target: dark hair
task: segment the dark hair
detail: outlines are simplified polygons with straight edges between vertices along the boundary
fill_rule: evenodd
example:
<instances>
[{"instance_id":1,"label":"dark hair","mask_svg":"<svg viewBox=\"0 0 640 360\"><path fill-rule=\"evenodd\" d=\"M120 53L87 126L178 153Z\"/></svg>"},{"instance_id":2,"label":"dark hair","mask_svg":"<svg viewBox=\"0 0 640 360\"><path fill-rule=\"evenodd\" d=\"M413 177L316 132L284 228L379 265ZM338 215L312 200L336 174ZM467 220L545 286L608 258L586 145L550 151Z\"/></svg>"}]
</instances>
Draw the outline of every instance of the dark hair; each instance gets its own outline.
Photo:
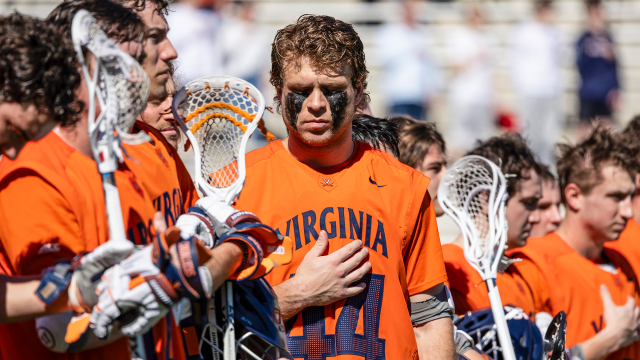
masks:
<instances>
[{"instance_id":1,"label":"dark hair","mask_svg":"<svg viewBox=\"0 0 640 360\"><path fill-rule=\"evenodd\" d=\"M153 4L156 8L156 12L161 15L167 16L169 12L169 8L171 1L169 0L110 0L129 8L131 8L136 11L142 11L146 8L146 3L149 2Z\"/></svg>"},{"instance_id":2,"label":"dark hair","mask_svg":"<svg viewBox=\"0 0 640 360\"><path fill-rule=\"evenodd\" d=\"M355 118L352 123L352 139L364 142L376 149L381 149L382 146L391 151L397 159L399 155L398 144L398 127L395 123L383 118L377 118L364 114L362 114Z\"/></svg>"},{"instance_id":3,"label":"dark hair","mask_svg":"<svg viewBox=\"0 0 640 360\"><path fill-rule=\"evenodd\" d=\"M59 36L63 38L71 49L73 49L71 34L71 25L76 12L82 9L89 11L98 22L109 38L111 38L118 42L135 41L142 41L144 36L144 24L138 15L131 9L107 0L74 0L61 3L48 15L47 20L57 29Z\"/></svg>"},{"instance_id":4,"label":"dark hair","mask_svg":"<svg viewBox=\"0 0 640 360\"><path fill-rule=\"evenodd\" d=\"M610 165L619 166L629 173L633 181L637 165L635 147L627 145L621 135L613 132L606 123L599 121L594 124L592 131L588 137L577 145L562 144L558 146L561 154L557 162L558 179L561 191L562 202L566 203L564 190L568 184L573 183L585 194L589 194L592 189L603 181L601 171L604 166Z\"/></svg>"},{"instance_id":5,"label":"dark hair","mask_svg":"<svg viewBox=\"0 0 640 360\"><path fill-rule=\"evenodd\" d=\"M593 8L597 8L600 7L601 3L601 0L586 0L585 3L586 7L589 9Z\"/></svg>"},{"instance_id":6,"label":"dark hair","mask_svg":"<svg viewBox=\"0 0 640 360\"><path fill-rule=\"evenodd\" d=\"M553 184L557 185L557 180L555 175L551 172L550 168L545 165L540 164L541 171L540 176L543 183L549 184Z\"/></svg>"},{"instance_id":7,"label":"dark hair","mask_svg":"<svg viewBox=\"0 0 640 360\"><path fill-rule=\"evenodd\" d=\"M551 8L553 3L551 0L536 0L535 3L535 7L536 11L540 11L542 10Z\"/></svg>"},{"instance_id":8,"label":"dark hair","mask_svg":"<svg viewBox=\"0 0 640 360\"><path fill-rule=\"evenodd\" d=\"M483 142L479 140L477 146L465 155L476 155L484 157L499 166L505 176L512 176L508 178L507 185L507 191L510 196L514 195L520 188L521 182L529 178L525 171L530 170L534 170L539 176L541 173L541 169L533 153L527 145L526 140L519 134L514 132L510 132L499 136L493 137Z\"/></svg>"},{"instance_id":9,"label":"dark hair","mask_svg":"<svg viewBox=\"0 0 640 360\"><path fill-rule=\"evenodd\" d=\"M15 12L7 16L0 16L0 102L16 102L22 105L35 105L38 111L47 115L63 126L75 124L79 120L79 116L84 106L82 102L75 99L75 90L80 84L81 78L77 69L77 61L73 49L63 45L58 34L49 24L42 20Z\"/></svg>"},{"instance_id":10,"label":"dark hair","mask_svg":"<svg viewBox=\"0 0 640 360\"><path fill-rule=\"evenodd\" d=\"M398 116L390 119L395 122L399 125L399 160L403 163L413 168L417 168L428 153L432 145L436 145L442 153L446 153L446 146L442 135L437 131L435 123L419 121L407 116Z\"/></svg>"},{"instance_id":11,"label":"dark hair","mask_svg":"<svg viewBox=\"0 0 640 360\"><path fill-rule=\"evenodd\" d=\"M356 107L361 109L365 107L369 100L369 96L366 91L368 71L365 62L365 56L363 43L352 25L336 19L330 16L312 15L301 15L295 24L291 24L277 31L272 47L271 55L272 67L270 73L270 83L277 88L282 88L283 84L285 67L292 63L298 67L302 58L308 58L314 66L318 66L321 69L338 69L345 65L349 65L352 71L351 82L354 87L362 83L364 92L363 97ZM280 109L280 100L276 95L274 99L278 112Z\"/></svg>"}]
</instances>

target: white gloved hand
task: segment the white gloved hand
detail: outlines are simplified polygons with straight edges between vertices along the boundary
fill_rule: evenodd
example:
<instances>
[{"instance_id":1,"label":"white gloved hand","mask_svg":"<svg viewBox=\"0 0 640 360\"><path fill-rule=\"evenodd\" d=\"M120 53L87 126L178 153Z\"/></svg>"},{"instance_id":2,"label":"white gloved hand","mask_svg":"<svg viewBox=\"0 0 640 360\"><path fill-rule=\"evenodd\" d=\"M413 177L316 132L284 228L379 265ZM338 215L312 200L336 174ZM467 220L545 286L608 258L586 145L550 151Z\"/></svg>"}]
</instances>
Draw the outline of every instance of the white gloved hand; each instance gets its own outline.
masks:
<instances>
[{"instance_id":1,"label":"white gloved hand","mask_svg":"<svg viewBox=\"0 0 640 360\"><path fill-rule=\"evenodd\" d=\"M97 292L99 296L98 304L94 307L91 318L91 325L96 336L103 339L108 337L113 328L114 321L119 319L119 326L122 333L128 336L136 336L144 333L167 314L172 303L170 296L158 284L155 278L163 276L152 260L152 254L153 246L148 245L120 263L107 270L102 277L102 282L98 285Z\"/></svg>"},{"instance_id":2,"label":"white gloved hand","mask_svg":"<svg viewBox=\"0 0 640 360\"><path fill-rule=\"evenodd\" d=\"M195 237L199 240L209 249L213 248L215 244L215 239L216 239L214 227L211 221L203 210L197 207L192 207L184 214L179 217L175 225L180 231L181 238L186 239L193 237Z\"/></svg>"},{"instance_id":3,"label":"white gloved hand","mask_svg":"<svg viewBox=\"0 0 640 360\"><path fill-rule=\"evenodd\" d=\"M200 199L196 202L196 206L205 211L206 213L214 223L214 227L220 224L228 228L227 219L232 215L239 211L214 197L208 196Z\"/></svg>"}]
</instances>

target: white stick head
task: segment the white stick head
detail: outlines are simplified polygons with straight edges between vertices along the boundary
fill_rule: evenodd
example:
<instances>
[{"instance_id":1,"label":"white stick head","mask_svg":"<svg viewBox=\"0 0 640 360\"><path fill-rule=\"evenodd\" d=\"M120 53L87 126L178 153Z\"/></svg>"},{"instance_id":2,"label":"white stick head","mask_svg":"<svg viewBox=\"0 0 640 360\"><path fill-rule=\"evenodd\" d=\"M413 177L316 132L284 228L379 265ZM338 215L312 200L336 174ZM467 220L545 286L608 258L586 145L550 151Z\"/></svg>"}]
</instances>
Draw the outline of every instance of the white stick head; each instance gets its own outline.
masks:
<instances>
[{"instance_id":1,"label":"white stick head","mask_svg":"<svg viewBox=\"0 0 640 360\"><path fill-rule=\"evenodd\" d=\"M438 189L438 198L443 209L457 224L460 228L463 236L465 257L473 267L477 270L484 280L496 277L497 268L506 240L506 229L505 208L507 183L505 178L498 166L483 157L477 156L466 156L457 161L447 172L441 182Z\"/></svg>"},{"instance_id":2,"label":"white stick head","mask_svg":"<svg viewBox=\"0 0 640 360\"><path fill-rule=\"evenodd\" d=\"M120 49L116 43L107 37L93 16L87 10L80 10L75 14L72 24L71 30L74 47L81 66L83 75L88 88L90 98L89 109L89 129L91 133L92 142L101 140L103 134L96 134L97 132L106 133L108 128L116 131L118 138L127 143L137 143L150 139L144 133L133 135L128 133L138 116L145 109L149 93L149 79L139 63L128 54ZM90 73L84 49L91 53L95 61L92 67L94 73ZM100 114L96 116L96 98L100 107Z\"/></svg>"},{"instance_id":3,"label":"white stick head","mask_svg":"<svg viewBox=\"0 0 640 360\"><path fill-rule=\"evenodd\" d=\"M261 119L265 109L265 100L260 91L251 84L241 79L223 75L213 75L194 80L186 85L175 95L172 105L174 116L182 131L187 135L188 141L194 150L196 183L205 196L213 196L230 205L242 189L246 175L245 164L245 155L247 143L254 130L259 127L263 130L264 126Z\"/></svg>"}]
</instances>

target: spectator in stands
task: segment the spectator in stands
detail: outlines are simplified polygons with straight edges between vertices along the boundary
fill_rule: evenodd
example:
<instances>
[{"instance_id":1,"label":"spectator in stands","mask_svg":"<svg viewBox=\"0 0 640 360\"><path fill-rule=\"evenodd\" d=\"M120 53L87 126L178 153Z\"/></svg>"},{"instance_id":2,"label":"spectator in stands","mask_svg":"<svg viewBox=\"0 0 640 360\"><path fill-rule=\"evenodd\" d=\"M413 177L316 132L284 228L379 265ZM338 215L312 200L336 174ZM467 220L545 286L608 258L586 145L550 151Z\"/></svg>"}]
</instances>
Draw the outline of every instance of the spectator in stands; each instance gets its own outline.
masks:
<instances>
[{"instance_id":1,"label":"spectator in stands","mask_svg":"<svg viewBox=\"0 0 640 360\"><path fill-rule=\"evenodd\" d=\"M562 130L563 121L561 117L559 95L562 93L560 47L559 33L553 24L554 18L552 2L548 0L536 0L533 19L517 26L512 36L510 48L510 57L511 73L514 87L520 98L520 116L523 123L524 134L528 138L531 148L543 162L550 164L554 163L553 147Z\"/></svg>"},{"instance_id":2,"label":"spectator in stands","mask_svg":"<svg viewBox=\"0 0 640 360\"><path fill-rule=\"evenodd\" d=\"M382 89L390 107L389 112L395 115L408 115L417 119L426 120L428 115L429 104L440 88L441 81L441 74L438 67L435 63L431 51L433 46L430 38L423 27L416 23L417 1L409 0L400 1L401 18L400 22L386 24L381 29L377 37L376 46L376 53L382 67L383 84Z\"/></svg>"},{"instance_id":3,"label":"spectator in stands","mask_svg":"<svg viewBox=\"0 0 640 360\"><path fill-rule=\"evenodd\" d=\"M176 76L179 83L185 83L207 75L224 73L222 54L219 50L221 46L219 36L221 25L220 15L216 4L220 0L182 0L172 5L167 21L171 30L167 36L174 45L176 50L180 56L177 62Z\"/></svg>"},{"instance_id":4,"label":"spectator in stands","mask_svg":"<svg viewBox=\"0 0 640 360\"><path fill-rule=\"evenodd\" d=\"M494 74L494 58L497 52L496 42L483 28L485 21L479 8L471 8L466 15L466 24L451 34L448 43L448 56L452 69L453 77L450 84L449 97L451 112L451 121L447 128L448 137L447 142L452 147L452 156L460 155L473 146L476 140L485 140L493 136L495 115L493 78Z\"/></svg>"},{"instance_id":5,"label":"spectator in stands","mask_svg":"<svg viewBox=\"0 0 640 360\"><path fill-rule=\"evenodd\" d=\"M618 102L619 92L618 64L616 58L614 41L607 28L599 0L587 0L587 28L576 43L576 61L581 80L579 92L580 108L581 135L590 130L590 121L597 117L612 121L612 116Z\"/></svg>"},{"instance_id":6,"label":"spectator in stands","mask_svg":"<svg viewBox=\"0 0 640 360\"><path fill-rule=\"evenodd\" d=\"M225 70L225 74L237 77L245 80L251 83L256 87L260 87L260 81L262 76L268 74L267 66L270 62L269 53L271 41L265 32L255 20L255 6L254 1L236 1L232 8L233 12L232 16L223 16L223 26L221 30L221 38L223 61Z\"/></svg>"}]
</instances>

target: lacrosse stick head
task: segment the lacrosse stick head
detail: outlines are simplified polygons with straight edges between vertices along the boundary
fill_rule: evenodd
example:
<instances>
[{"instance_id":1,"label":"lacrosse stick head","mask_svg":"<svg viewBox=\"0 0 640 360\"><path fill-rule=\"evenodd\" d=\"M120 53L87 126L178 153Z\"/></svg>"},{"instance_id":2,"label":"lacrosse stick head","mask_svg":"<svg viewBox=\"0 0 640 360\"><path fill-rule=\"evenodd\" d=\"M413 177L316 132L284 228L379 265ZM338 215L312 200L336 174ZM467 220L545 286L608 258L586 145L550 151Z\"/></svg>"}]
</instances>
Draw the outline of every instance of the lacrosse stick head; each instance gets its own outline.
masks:
<instances>
[{"instance_id":1,"label":"lacrosse stick head","mask_svg":"<svg viewBox=\"0 0 640 360\"><path fill-rule=\"evenodd\" d=\"M542 335L533 321L519 308L511 306L505 306L504 309L515 355L516 360L542 360L543 356L543 344ZM463 331L471 337L474 345L474 349L480 351L488 356L493 360L503 359L502 352L498 337L493 314L491 309L487 308L469 312L454 322L458 330Z\"/></svg>"},{"instance_id":2,"label":"lacrosse stick head","mask_svg":"<svg viewBox=\"0 0 640 360\"><path fill-rule=\"evenodd\" d=\"M445 174L438 188L438 198L443 209L456 223L460 227L464 242L464 251L467 261L477 270L484 280L496 277L499 263L505 246L507 225L504 213L505 209L507 182L499 167L485 158L478 156L466 156L457 161Z\"/></svg>"},{"instance_id":3,"label":"lacrosse stick head","mask_svg":"<svg viewBox=\"0 0 640 360\"><path fill-rule=\"evenodd\" d=\"M235 342L236 353L241 355L237 358L248 359L257 359L274 360L284 358L294 360L286 349L286 342L285 327L282 320L276 296L271 287L265 280L261 279L233 283L233 306L234 310ZM224 330L218 326L209 327L214 334L203 333L203 337L209 335L210 339L201 340L201 345L206 344L210 346L210 351L214 359L221 358L225 351L214 344L213 338L220 340L224 334ZM218 310L216 323L223 323L223 317ZM224 347L234 346L225 342ZM218 291L215 298L219 298L220 291ZM217 345L223 342L218 340Z\"/></svg>"},{"instance_id":4,"label":"lacrosse stick head","mask_svg":"<svg viewBox=\"0 0 640 360\"><path fill-rule=\"evenodd\" d=\"M544 345L543 360L562 360L566 359L566 350L565 346L567 321L566 323L566 314L564 311L560 311L553 319L546 331L544 338Z\"/></svg>"},{"instance_id":5,"label":"lacrosse stick head","mask_svg":"<svg viewBox=\"0 0 640 360\"><path fill-rule=\"evenodd\" d=\"M260 91L250 83L241 79L222 75L214 75L197 79L189 83L177 92L172 103L172 109L175 118L188 140L187 146L192 146L194 151L196 183L205 196L213 196L227 204L231 204L242 189L246 175L245 164L245 154L248 140L258 126L266 133L261 119L265 109L265 100Z\"/></svg>"},{"instance_id":6,"label":"lacrosse stick head","mask_svg":"<svg viewBox=\"0 0 640 360\"><path fill-rule=\"evenodd\" d=\"M92 141L99 141L101 137L114 131L119 139L126 143L138 143L144 141L148 141L149 137L143 132L134 135L129 133L137 117L145 109L149 93L149 81L145 72L139 63L128 54L120 49L117 43L109 39L96 20L87 10L79 10L74 17L71 29L74 47L82 69L83 76L88 88L90 98L89 105L89 129L91 133ZM100 107L100 114L96 117L96 99ZM92 55L92 59L84 58L87 53Z\"/></svg>"}]
</instances>

